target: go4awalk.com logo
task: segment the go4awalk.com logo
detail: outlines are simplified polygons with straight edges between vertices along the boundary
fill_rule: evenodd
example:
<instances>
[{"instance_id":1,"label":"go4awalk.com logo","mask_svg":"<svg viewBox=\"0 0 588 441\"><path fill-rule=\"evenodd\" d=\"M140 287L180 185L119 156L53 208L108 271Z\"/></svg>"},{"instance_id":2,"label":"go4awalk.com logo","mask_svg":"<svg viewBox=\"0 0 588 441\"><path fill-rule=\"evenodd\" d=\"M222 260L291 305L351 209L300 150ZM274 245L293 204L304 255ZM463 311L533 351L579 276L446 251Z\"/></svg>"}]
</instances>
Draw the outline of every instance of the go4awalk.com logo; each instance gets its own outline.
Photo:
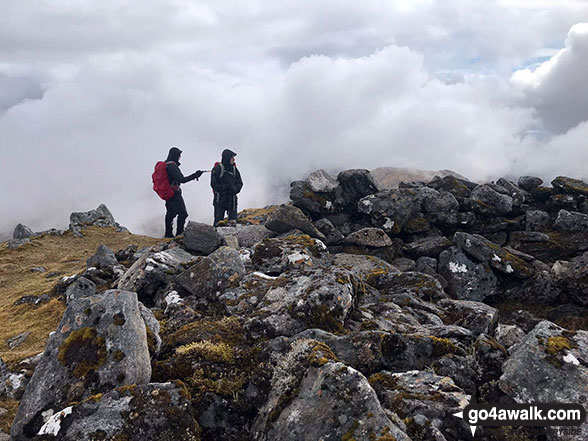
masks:
<instances>
[{"instance_id":1,"label":"go4awalk.com logo","mask_svg":"<svg viewBox=\"0 0 588 441\"><path fill-rule=\"evenodd\" d=\"M469 425L473 436L479 426L509 426L554 427L577 428L585 422L586 412L582 404L565 404L559 403L537 404L517 404L471 403L462 411L453 415L462 419Z\"/></svg>"}]
</instances>

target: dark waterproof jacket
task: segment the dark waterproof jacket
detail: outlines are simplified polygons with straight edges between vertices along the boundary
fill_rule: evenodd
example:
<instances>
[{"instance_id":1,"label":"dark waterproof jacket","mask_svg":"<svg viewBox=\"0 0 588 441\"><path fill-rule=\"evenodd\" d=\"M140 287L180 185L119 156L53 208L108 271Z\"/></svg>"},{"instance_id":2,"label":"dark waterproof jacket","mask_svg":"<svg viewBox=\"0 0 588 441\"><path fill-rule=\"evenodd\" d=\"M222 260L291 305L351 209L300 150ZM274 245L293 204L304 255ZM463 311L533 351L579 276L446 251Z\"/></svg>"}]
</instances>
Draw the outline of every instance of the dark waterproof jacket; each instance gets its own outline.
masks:
<instances>
[{"instance_id":1,"label":"dark waterproof jacket","mask_svg":"<svg viewBox=\"0 0 588 441\"><path fill-rule=\"evenodd\" d=\"M233 196L237 194L241 191L243 184L239 171L235 165L231 165L230 162L231 158L237 154L229 150L224 150L222 154L222 161L213 168L211 175L211 186L216 196Z\"/></svg>"},{"instance_id":2,"label":"dark waterproof jacket","mask_svg":"<svg viewBox=\"0 0 588 441\"><path fill-rule=\"evenodd\" d=\"M167 170L168 178L173 190L177 192L181 193L180 184L192 181L192 180L197 179L197 172L187 176L183 175L179 167L180 163L179 160L181 153L182 153L180 149L174 147L170 149L168 156L166 160L167 164Z\"/></svg>"}]
</instances>

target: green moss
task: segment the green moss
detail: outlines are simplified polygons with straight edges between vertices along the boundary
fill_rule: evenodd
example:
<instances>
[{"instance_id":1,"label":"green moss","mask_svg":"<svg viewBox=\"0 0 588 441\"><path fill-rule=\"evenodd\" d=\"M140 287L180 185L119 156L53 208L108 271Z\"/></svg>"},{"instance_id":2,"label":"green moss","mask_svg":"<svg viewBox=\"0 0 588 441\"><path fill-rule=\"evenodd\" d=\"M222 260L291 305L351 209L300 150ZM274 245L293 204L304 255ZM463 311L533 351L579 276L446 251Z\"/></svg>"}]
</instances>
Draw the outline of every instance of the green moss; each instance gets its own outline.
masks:
<instances>
[{"instance_id":1,"label":"green moss","mask_svg":"<svg viewBox=\"0 0 588 441\"><path fill-rule=\"evenodd\" d=\"M224 342L214 343L205 339L204 341L194 342L181 346L176 349L176 354L182 356L186 356L198 358L208 361L228 363L234 362L234 352L233 348Z\"/></svg>"},{"instance_id":2,"label":"green moss","mask_svg":"<svg viewBox=\"0 0 588 441\"><path fill-rule=\"evenodd\" d=\"M395 390L399 388L398 381L396 378L389 374L380 372L372 375L368 379L368 381L373 388L376 389Z\"/></svg>"},{"instance_id":3,"label":"green moss","mask_svg":"<svg viewBox=\"0 0 588 441\"><path fill-rule=\"evenodd\" d=\"M494 338L493 337L489 337L484 339L483 338L483 342L488 344L489 345L493 348L500 351L506 356L508 356L508 354L507 349Z\"/></svg>"},{"instance_id":4,"label":"green moss","mask_svg":"<svg viewBox=\"0 0 588 441\"><path fill-rule=\"evenodd\" d=\"M318 195L311 191L307 190L303 192L303 196L308 199L312 200L318 203L322 206L326 206L327 200L327 199L323 197Z\"/></svg>"},{"instance_id":5,"label":"green moss","mask_svg":"<svg viewBox=\"0 0 588 441\"><path fill-rule=\"evenodd\" d=\"M547 339L545 346L545 350L548 354L552 355L556 355L562 351L569 350L576 346L565 336L552 336Z\"/></svg>"},{"instance_id":6,"label":"green moss","mask_svg":"<svg viewBox=\"0 0 588 441\"><path fill-rule=\"evenodd\" d=\"M415 233L425 231L429 229L430 225L428 221L424 217L420 216L421 217L413 217L405 224L404 229L409 233Z\"/></svg>"},{"instance_id":7,"label":"green moss","mask_svg":"<svg viewBox=\"0 0 588 441\"><path fill-rule=\"evenodd\" d=\"M449 339L445 338L441 338L433 336L426 337L433 341L433 351L434 355L438 356L442 356L456 353L458 350L456 346Z\"/></svg>"},{"instance_id":8,"label":"green moss","mask_svg":"<svg viewBox=\"0 0 588 441\"><path fill-rule=\"evenodd\" d=\"M70 334L60 347L58 353L58 359L61 364L69 369L75 377L80 378L84 377L89 373L94 371L104 364L108 355L104 338L98 336L96 329L89 327L83 327L70 333Z\"/></svg>"},{"instance_id":9,"label":"green moss","mask_svg":"<svg viewBox=\"0 0 588 441\"><path fill-rule=\"evenodd\" d=\"M315 341L307 357L307 360L310 366L318 367L322 366L330 361L338 362L339 360L329 346L322 342Z\"/></svg>"}]
</instances>

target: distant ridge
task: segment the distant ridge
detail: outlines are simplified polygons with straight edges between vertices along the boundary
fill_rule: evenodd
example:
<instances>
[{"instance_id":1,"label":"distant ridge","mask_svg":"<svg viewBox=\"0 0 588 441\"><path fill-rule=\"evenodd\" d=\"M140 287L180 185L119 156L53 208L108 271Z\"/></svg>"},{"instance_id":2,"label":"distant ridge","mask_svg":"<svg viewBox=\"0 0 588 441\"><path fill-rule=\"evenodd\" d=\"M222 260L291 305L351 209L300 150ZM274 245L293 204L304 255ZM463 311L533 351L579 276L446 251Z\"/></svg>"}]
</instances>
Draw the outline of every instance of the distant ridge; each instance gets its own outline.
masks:
<instances>
[{"instance_id":1,"label":"distant ridge","mask_svg":"<svg viewBox=\"0 0 588 441\"><path fill-rule=\"evenodd\" d=\"M435 176L444 177L449 176L453 176L460 179L467 180L467 178L455 172L450 170L430 171L410 168L394 167L380 167L370 171L372 176L381 188L386 189L397 188L400 182L421 181L429 182Z\"/></svg>"}]
</instances>

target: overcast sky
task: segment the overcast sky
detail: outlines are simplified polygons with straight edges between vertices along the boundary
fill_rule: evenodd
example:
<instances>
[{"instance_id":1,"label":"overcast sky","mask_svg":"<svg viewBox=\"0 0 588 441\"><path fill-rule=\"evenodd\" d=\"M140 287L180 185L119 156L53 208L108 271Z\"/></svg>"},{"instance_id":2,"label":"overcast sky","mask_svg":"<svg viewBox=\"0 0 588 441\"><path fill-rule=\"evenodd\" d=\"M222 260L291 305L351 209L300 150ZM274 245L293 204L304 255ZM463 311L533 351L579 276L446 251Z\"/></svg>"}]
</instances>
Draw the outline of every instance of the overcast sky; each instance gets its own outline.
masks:
<instances>
[{"instance_id":1,"label":"overcast sky","mask_svg":"<svg viewBox=\"0 0 588 441\"><path fill-rule=\"evenodd\" d=\"M0 235L10 234L18 221L36 230L67 226L70 211L87 211L105 202L120 223L139 233L162 235L164 207L151 188L153 166L175 144L183 150L182 172L211 168L224 148L234 149L245 184L240 200L240 209L286 201L289 182L317 169L374 168L381 166L404 166L435 170L449 168L476 181L531 173L549 179L559 174L588 177L588 2L584 0L405 0L252 1L124 0L0 0ZM212 194L206 177L183 188L191 220L212 222Z\"/></svg>"}]
</instances>

